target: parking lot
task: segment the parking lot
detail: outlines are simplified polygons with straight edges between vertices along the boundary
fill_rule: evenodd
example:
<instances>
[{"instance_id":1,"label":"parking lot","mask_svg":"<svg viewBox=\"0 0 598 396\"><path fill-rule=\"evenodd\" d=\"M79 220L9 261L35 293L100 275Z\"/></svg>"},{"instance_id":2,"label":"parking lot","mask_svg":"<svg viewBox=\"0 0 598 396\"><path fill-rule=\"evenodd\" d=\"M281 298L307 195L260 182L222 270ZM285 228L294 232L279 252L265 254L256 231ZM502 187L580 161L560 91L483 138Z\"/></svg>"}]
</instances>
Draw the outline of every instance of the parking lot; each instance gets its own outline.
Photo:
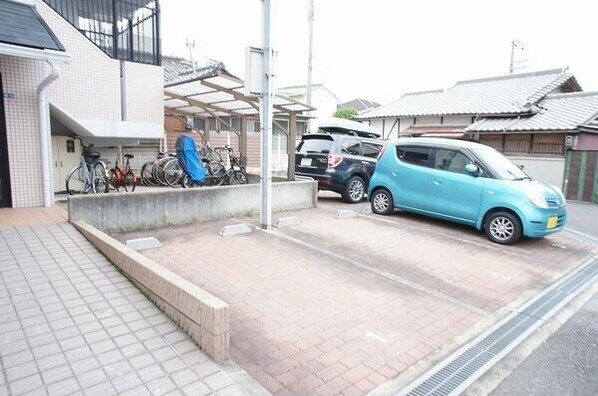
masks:
<instances>
[{"instance_id":1,"label":"parking lot","mask_svg":"<svg viewBox=\"0 0 598 396\"><path fill-rule=\"evenodd\" d=\"M317 209L278 214L273 217L295 216L302 222L298 225L266 232L256 228L252 234L220 238L218 231L225 225L240 222L259 224L259 217L210 222L116 235L122 241L143 236L155 236L163 243L161 248L143 251L147 256L231 304L231 358L274 394L364 394L399 376L409 376L465 341L591 256L593 247L563 232L541 239L525 239L513 246L492 245L482 233L470 228L400 212L384 217L364 212L370 206L365 202L355 205L346 205L334 194L320 193ZM358 217L339 219L333 218L338 209L352 209Z\"/></svg>"}]
</instances>

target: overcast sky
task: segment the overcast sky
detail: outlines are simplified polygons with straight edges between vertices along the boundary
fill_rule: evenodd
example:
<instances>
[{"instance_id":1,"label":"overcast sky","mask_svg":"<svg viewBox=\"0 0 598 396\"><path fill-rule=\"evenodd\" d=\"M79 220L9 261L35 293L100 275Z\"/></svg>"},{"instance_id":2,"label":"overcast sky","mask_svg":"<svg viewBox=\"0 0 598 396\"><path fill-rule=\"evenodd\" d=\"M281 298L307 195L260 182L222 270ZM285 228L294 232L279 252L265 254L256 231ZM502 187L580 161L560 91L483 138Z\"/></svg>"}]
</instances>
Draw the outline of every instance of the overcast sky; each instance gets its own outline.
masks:
<instances>
[{"instance_id":1,"label":"overcast sky","mask_svg":"<svg viewBox=\"0 0 598 396\"><path fill-rule=\"evenodd\" d=\"M385 103L393 101L405 92L449 87L459 80L508 74L511 40L518 39L524 44L524 51L516 51L516 60L528 59L522 72L569 66L585 91L598 90L598 0L497 0L315 0L314 47L314 83L323 83L344 102L358 97ZM185 46L186 39L195 40L195 59L206 57L222 61L231 73L244 79L244 47L261 45L261 0L162 0L162 37L164 54L188 57L189 53ZM277 86L304 85L307 79L308 31L307 14L309 0L276 0L275 46L278 51Z\"/></svg>"}]
</instances>

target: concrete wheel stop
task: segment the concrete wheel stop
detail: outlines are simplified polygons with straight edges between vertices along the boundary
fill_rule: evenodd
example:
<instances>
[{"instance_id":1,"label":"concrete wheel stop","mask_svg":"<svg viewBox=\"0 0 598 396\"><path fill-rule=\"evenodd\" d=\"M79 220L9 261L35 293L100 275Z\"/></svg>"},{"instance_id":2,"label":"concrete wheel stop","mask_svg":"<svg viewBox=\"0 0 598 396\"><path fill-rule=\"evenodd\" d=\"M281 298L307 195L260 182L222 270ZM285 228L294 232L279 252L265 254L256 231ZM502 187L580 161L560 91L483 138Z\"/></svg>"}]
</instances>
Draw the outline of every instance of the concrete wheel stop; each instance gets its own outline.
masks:
<instances>
[{"instance_id":1,"label":"concrete wheel stop","mask_svg":"<svg viewBox=\"0 0 598 396\"><path fill-rule=\"evenodd\" d=\"M229 236L239 235L242 234L251 233L252 229L250 225L245 223L239 223L241 224L236 224L224 226L219 232L219 235L224 237Z\"/></svg>"},{"instance_id":2,"label":"concrete wheel stop","mask_svg":"<svg viewBox=\"0 0 598 396\"><path fill-rule=\"evenodd\" d=\"M280 228L292 226L298 225L301 223L299 219L295 217L283 217L278 219L277 219L273 227Z\"/></svg>"},{"instance_id":3,"label":"concrete wheel stop","mask_svg":"<svg viewBox=\"0 0 598 396\"><path fill-rule=\"evenodd\" d=\"M334 218L339 219L352 218L357 217L357 213L355 211L351 210L338 210L334 216Z\"/></svg>"},{"instance_id":4,"label":"concrete wheel stop","mask_svg":"<svg viewBox=\"0 0 598 396\"><path fill-rule=\"evenodd\" d=\"M153 237L144 237L146 238L131 239L126 241L126 246L136 251L139 251L149 249L157 248L162 246L160 242L157 238Z\"/></svg>"}]
</instances>

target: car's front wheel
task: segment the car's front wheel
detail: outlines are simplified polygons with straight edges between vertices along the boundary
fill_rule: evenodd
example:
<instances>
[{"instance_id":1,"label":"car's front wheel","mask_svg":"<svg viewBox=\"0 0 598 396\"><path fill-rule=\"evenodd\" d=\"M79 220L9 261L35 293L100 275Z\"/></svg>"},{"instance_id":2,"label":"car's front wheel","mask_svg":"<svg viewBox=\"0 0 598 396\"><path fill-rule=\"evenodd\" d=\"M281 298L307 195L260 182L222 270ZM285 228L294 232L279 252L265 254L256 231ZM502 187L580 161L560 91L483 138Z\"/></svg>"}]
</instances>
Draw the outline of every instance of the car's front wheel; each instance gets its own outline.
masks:
<instances>
[{"instance_id":1,"label":"car's front wheel","mask_svg":"<svg viewBox=\"0 0 598 396\"><path fill-rule=\"evenodd\" d=\"M489 240L496 243L506 245L514 244L516 242L522 237L522 227L521 222L517 216L507 211L498 211L489 214L485 222L485 232Z\"/></svg>"},{"instance_id":2,"label":"car's front wheel","mask_svg":"<svg viewBox=\"0 0 598 396\"><path fill-rule=\"evenodd\" d=\"M364 180L358 176L352 176L348 181L342 194L344 201L350 203L356 203L360 202L363 198L365 193L366 187Z\"/></svg>"},{"instance_id":3,"label":"car's front wheel","mask_svg":"<svg viewBox=\"0 0 598 396\"><path fill-rule=\"evenodd\" d=\"M383 189L375 190L370 199L371 203L372 211L377 214L384 215L388 215L392 213L394 209L394 204L393 199L391 193L387 190Z\"/></svg>"}]
</instances>

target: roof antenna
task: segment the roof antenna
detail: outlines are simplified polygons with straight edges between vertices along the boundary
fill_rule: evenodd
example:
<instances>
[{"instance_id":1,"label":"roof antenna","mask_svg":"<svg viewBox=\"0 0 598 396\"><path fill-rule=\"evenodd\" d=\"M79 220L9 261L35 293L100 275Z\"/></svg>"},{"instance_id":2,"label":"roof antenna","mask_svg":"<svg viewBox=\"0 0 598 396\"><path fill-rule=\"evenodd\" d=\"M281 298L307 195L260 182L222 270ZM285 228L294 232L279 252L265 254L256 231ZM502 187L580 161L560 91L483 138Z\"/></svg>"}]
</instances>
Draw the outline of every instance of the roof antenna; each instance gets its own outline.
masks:
<instances>
[{"instance_id":1,"label":"roof antenna","mask_svg":"<svg viewBox=\"0 0 598 396\"><path fill-rule=\"evenodd\" d=\"M515 61L515 50L516 48L522 51L524 51L525 48L523 43L519 40L512 40L511 43L511 54L510 61L509 74L513 74L516 70L525 68L527 66L524 64L527 60L528 59L518 60L520 61Z\"/></svg>"},{"instance_id":2,"label":"roof antenna","mask_svg":"<svg viewBox=\"0 0 598 396\"><path fill-rule=\"evenodd\" d=\"M186 39L186 43L185 45L186 47L189 51L190 60L192 64L193 73L195 74L196 72L196 65L193 56L193 52L195 48L195 40L189 41L189 39Z\"/></svg>"}]
</instances>

